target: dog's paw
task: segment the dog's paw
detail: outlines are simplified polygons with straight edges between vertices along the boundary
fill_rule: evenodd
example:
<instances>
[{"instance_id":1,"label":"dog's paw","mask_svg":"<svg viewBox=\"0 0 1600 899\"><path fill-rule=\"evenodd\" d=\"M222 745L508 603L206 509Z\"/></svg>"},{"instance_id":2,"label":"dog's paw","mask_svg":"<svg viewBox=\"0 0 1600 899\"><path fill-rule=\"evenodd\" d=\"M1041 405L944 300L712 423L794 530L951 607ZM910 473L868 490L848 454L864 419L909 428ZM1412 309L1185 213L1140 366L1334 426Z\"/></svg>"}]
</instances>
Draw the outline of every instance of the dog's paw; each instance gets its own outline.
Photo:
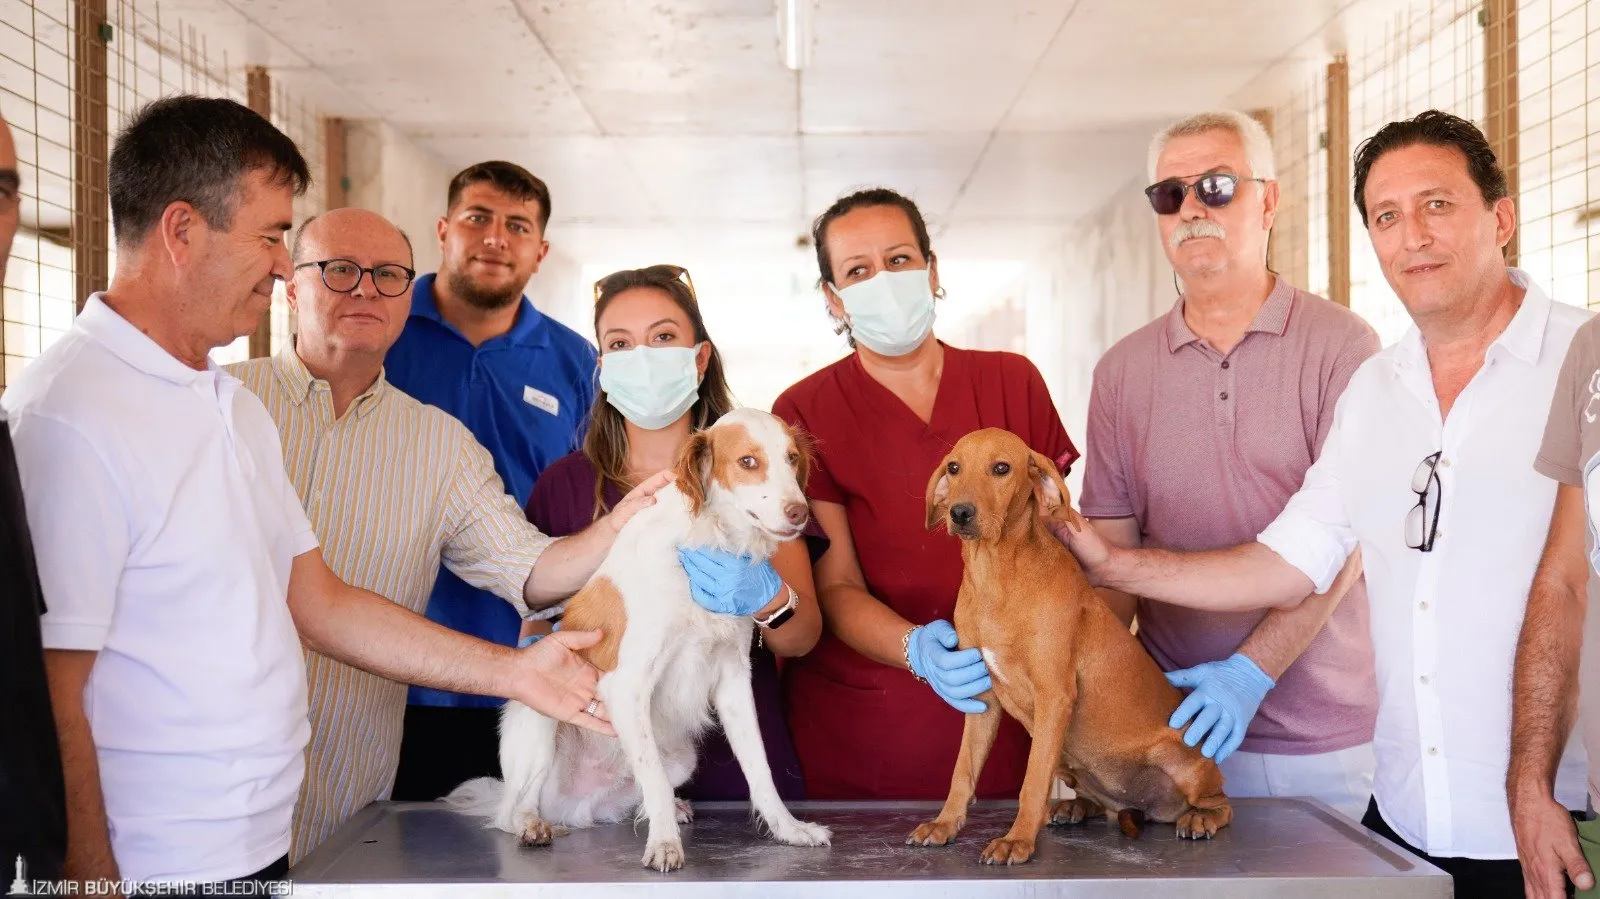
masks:
<instances>
[{"instance_id":1,"label":"dog's paw","mask_svg":"<svg viewBox=\"0 0 1600 899\"><path fill-rule=\"evenodd\" d=\"M672 839L648 844L641 863L646 867L665 873L682 868L684 863L684 854L681 839Z\"/></svg>"},{"instance_id":2,"label":"dog's paw","mask_svg":"<svg viewBox=\"0 0 1600 899\"><path fill-rule=\"evenodd\" d=\"M1176 832L1179 837L1191 839L1210 839L1223 827L1227 825L1232 817L1231 808L1225 806L1217 809L1205 809L1191 808L1179 816L1176 821Z\"/></svg>"},{"instance_id":3,"label":"dog's paw","mask_svg":"<svg viewBox=\"0 0 1600 899\"><path fill-rule=\"evenodd\" d=\"M519 847L546 847L550 846L557 830L565 830L552 827L549 823L541 819L533 817L527 817L522 822L521 827L517 835L517 840Z\"/></svg>"},{"instance_id":4,"label":"dog's paw","mask_svg":"<svg viewBox=\"0 0 1600 899\"><path fill-rule=\"evenodd\" d=\"M979 858L983 864L1002 864L1009 865L1025 863L1031 859L1035 850L1035 843L1034 839L1000 838L991 841L985 848Z\"/></svg>"},{"instance_id":5,"label":"dog's paw","mask_svg":"<svg viewBox=\"0 0 1600 899\"><path fill-rule=\"evenodd\" d=\"M936 819L918 826L907 839L907 844L915 846L939 846L946 845L954 839L961 827L961 822Z\"/></svg>"},{"instance_id":6,"label":"dog's paw","mask_svg":"<svg viewBox=\"0 0 1600 899\"><path fill-rule=\"evenodd\" d=\"M1083 798L1059 801L1052 808L1048 823L1053 826L1058 825L1073 825L1081 823L1088 818L1104 814L1104 809L1095 803Z\"/></svg>"},{"instance_id":7,"label":"dog's paw","mask_svg":"<svg viewBox=\"0 0 1600 899\"><path fill-rule=\"evenodd\" d=\"M688 800L681 798L675 798L675 819L678 824L685 824L692 823L694 819L694 813L692 805Z\"/></svg>"},{"instance_id":8,"label":"dog's paw","mask_svg":"<svg viewBox=\"0 0 1600 899\"><path fill-rule=\"evenodd\" d=\"M792 819L773 829L772 836L778 842L788 845L813 847L831 845L831 832L828 827L812 823Z\"/></svg>"}]
</instances>

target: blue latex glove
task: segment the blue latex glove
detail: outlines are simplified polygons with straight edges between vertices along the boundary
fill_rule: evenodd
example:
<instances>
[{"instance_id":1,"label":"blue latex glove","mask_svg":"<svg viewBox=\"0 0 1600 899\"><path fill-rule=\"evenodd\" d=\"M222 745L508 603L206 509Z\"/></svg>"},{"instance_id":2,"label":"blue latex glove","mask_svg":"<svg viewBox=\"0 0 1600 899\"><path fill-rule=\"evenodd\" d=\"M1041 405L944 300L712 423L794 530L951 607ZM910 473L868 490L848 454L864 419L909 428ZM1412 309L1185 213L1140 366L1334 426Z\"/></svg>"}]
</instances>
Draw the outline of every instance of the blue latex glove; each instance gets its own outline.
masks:
<instances>
[{"instance_id":1,"label":"blue latex glove","mask_svg":"<svg viewBox=\"0 0 1600 899\"><path fill-rule=\"evenodd\" d=\"M956 650L959 642L955 629L948 621L938 620L912 630L907 648L909 660L913 672L927 681L937 694L954 708L966 714L983 713L987 707L985 702L972 698L992 688L992 682L979 650L975 648Z\"/></svg>"},{"instance_id":2,"label":"blue latex glove","mask_svg":"<svg viewBox=\"0 0 1600 899\"><path fill-rule=\"evenodd\" d=\"M1266 674L1249 657L1236 653L1225 661L1205 663L1191 668L1168 672L1165 677L1177 688L1193 690L1170 717L1169 726L1180 729L1193 718L1184 736L1185 745L1193 747L1203 739L1202 754L1220 764L1235 751L1244 739L1249 725L1268 691L1275 686L1275 681Z\"/></svg>"},{"instance_id":3,"label":"blue latex glove","mask_svg":"<svg viewBox=\"0 0 1600 899\"><path fill-rule=\"evenodd\" d=\"M539 640L546 635L534 633L519 637L518 648L526 648ZM552 632L560 630L560 621L558 620L552 624Z\"/></svg>"},{"instance_id":4,"label":"blue latex glove","mask_svg":"<svg viewBox=\"0 0 1600 899\"><path fill-rule=\"evenodd\" d=\"M772 602L783 587L782 579L768 560L756 561L747 556L737 555L711 548L687 549L679 548L679 559L689 577L692 596L697 604L714 613L744 616L753 615Z\"/></svg>"}]
</instances>

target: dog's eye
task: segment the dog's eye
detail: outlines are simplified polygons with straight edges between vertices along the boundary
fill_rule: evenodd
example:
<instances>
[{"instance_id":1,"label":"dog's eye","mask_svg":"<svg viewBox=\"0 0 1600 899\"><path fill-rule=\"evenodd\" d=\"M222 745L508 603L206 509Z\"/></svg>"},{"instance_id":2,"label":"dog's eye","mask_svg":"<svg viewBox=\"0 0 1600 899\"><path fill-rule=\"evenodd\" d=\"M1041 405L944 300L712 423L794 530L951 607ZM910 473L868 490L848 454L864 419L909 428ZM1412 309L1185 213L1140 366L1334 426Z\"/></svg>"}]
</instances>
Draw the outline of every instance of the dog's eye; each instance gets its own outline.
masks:
<instances>
[{"instance_id":1,"label":"dog's eye","mask_svg":"<svg viewBox=\"0 0 1600 899\"><path fill-rule=\"evenodd\" d=\"M960 471L960 465L957 461L952 461L947 463L946 470L948 475L957 475Z\"/></svg>"},{"instance_id":2,"label":"dog's eye","mask_svg":"<svg viewBox=\"0 0 1600 899\"><path fill-rule=\"evenodd\" d=\"M759 464L757 460L754 456L747 455L739 458L739 463L743 468L753 470L757 468Z\"/></svg>"},{"instance_id":3,"label":"dog's eye","mask_svg":"<svg viewBox=\"0 0 1600 899\"><path fill-rule=\"evenodd\" d=\"M997 462L992 467L992 473L996 476L1004 476L1010 473L1012 467L1006 462Z\"/></svg>"},{"instance_id":4,"label":"dog's eye","mask_svg":"<svg viewBox=\"0 0 1600 899\"><path fill-rule=\"evenodd\" d=\"M799 455L795 452L791 452L787 454L786 459L787 463L792 466L797 464L799 460Z\"/></svg>"}]
</instances>

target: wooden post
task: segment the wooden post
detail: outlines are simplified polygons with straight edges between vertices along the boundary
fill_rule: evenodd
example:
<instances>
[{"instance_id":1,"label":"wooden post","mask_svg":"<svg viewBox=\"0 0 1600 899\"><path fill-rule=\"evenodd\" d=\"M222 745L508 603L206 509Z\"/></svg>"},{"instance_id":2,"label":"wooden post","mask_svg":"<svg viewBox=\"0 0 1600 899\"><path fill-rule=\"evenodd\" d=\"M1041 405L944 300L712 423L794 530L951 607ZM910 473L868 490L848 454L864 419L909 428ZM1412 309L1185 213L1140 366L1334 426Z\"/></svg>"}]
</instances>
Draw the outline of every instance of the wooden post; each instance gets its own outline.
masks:
<instances>
[{"instance_id":1,"label":"wooden post","mask_svg":"<svg viewBox=\"0 0 1600 899\"><path fill-rule=\"evenodd\" d=\"M247 69L247 104L249 108L270 121L272 117L271 88L271 80L267 69L262 66L252 66ZM249 354L252 359L271 355L271 311L270 306L262 315L257 327L249 339Z\"/></svg>"},{"instance_id":2,"label":"wooden post","mask_svg":"<svg viewBox=\"0 0 1600 899\"><path fill-rule=\"evenodd\" d=\"M1509 197L1520 199L1520 170L1517 31L1517 0L1486 0L1484 8L1485 39L1484 43L1485 113L1486 136L1506 174ZM1514 231L1505 249L1507 265L1516 265L1519 253L1519 234Z\"/></svg>"},{"instance_id":3,"label":"wooden post","mask_svg":"<svg viewBox=\"0 0 1600 899\"><path fill-rule=\"evenodd\" d=\"M1350 305L1350 242L1352 197L1350 168L1351 152L1349 110L1349 72L1346 57L1340 54L1328 65L1326 75L1328 249L1328 299L1346 307Z\"/></svg>"},{"instance_id":4,"label":"wooden post","mask_svg":"<svg viewBox=\"0 0 1600 899\"><path fill-rule=\"evenodd\" d=\"M71 239L73 254L75 302L80 312L91 293L106 290L109 284L110 220L108 194L108 81L107 46L111 37L106 0L72 0L74 46L73 141L73 201Z\"/></svg>"},{"instance_id":5,"label":"wooden post","mask_svg":"<svg viewBox=\"0 0 1600 899\"><path fill-rule=\"evenodd\" d=\"M324 160L323 171L325 200L324 207L327 211L349 206L346 167L346 128L344 119L331 117L323 119Z\"/></svg>"}]
</instances>

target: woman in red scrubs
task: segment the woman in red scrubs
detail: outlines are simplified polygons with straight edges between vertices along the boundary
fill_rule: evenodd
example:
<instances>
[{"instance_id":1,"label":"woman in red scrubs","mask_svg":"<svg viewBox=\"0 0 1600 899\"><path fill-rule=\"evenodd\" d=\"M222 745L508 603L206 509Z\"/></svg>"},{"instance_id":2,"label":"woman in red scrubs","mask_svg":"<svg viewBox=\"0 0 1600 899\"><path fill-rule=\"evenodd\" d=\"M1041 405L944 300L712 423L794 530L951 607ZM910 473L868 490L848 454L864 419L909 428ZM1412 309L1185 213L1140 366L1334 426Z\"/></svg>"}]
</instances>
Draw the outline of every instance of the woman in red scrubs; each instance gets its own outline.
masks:
<instances>
[{"instance_id":1,"label":"woman in red scrubs","mask_svg":"<svg viewBox=\"0 0 1600 899\"><path fill-rule=\"evenodd\" d=\"M958 539L925 527L924 495L928 479L955 442L971 431L992 426L1010 430L1065 469L1078 457L1035 366L1018 354L961 350L938 341L932 332L935 297L943 295L924 218L909 199L881 187L843 197L817 220L813 233L828 308L855 352L785 390L773 412L816 437L815 463L808 487L815 517L831 541L815 567L815 582L826 625L815 650L784 665L784 705L811 799L942 799L948 791L963 729L963 710L982 709L975 697L989 682L976 650L955 651L952 616L963 570ZM979 797L1016 798L1025 768L1029 740L1021 726L1007 716L978 783Z\"/></svg>"}]
</instances>

